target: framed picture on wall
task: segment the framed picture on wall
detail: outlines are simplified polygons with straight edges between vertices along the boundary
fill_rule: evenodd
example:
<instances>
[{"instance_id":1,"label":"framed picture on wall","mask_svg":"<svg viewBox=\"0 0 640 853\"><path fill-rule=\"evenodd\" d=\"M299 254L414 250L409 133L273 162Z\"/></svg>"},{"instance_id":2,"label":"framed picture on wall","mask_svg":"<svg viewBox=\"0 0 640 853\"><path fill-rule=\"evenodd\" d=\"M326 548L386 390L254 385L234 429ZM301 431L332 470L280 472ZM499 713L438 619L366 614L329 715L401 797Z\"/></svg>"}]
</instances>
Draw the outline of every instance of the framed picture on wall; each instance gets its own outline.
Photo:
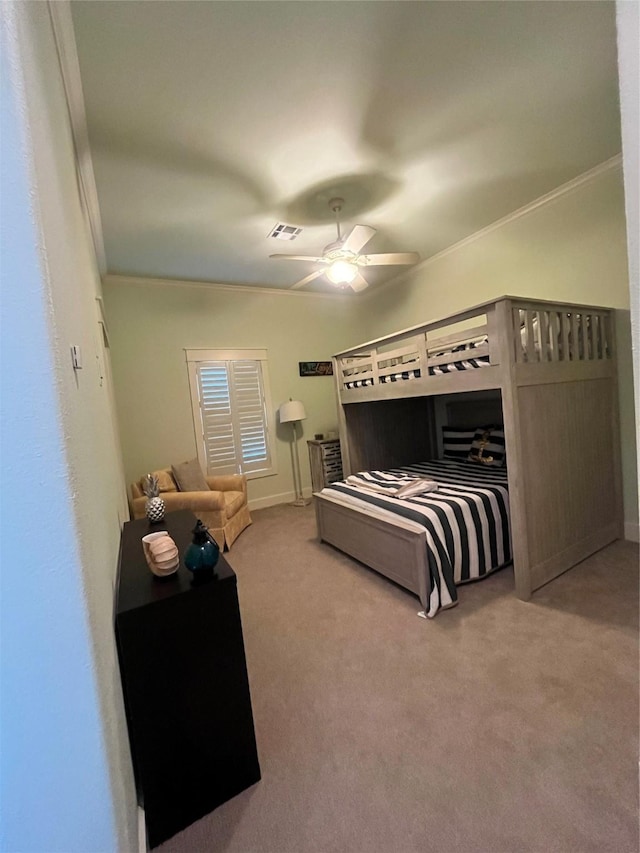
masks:
<instances>
[{"instance_id":1,"label":"framed picture on wall","mask_svg":"<svg viewBox=\"0 0 640 853\"><path fill-rule=\"evenodd\" d=\"M333 376L333 363L330 361L309 361L307 362L299 362L299 374L302 377L317 376Z\"/></svg>"}]
</instances>

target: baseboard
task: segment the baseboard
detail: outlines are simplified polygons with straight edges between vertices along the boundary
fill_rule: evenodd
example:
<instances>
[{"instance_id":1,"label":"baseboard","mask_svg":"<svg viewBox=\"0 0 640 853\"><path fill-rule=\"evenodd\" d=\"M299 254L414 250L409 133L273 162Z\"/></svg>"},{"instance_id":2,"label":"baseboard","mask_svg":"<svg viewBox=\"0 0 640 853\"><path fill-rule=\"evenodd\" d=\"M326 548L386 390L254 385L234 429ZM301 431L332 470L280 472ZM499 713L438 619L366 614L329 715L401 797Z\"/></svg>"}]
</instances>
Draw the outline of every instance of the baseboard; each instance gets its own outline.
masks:
<instances>
[{"instance_id":1,"label":"baseboard","mask_svg":"<svg viewBox=\"0 0 640 853\"><path fill-rule=\"evenodd\" d=\"M640 526L638 523L630 522L625 521L624 526L624 536L625 540L635 542L640 542Z\"/></svg>"},{"instance_id":2,"label":"baseboard","mask_svg":"<svg viewBox=\"0 0 640 853\"><path fill-rule=\"evenodd\" d=\"M294 490L289 492L277 494L262 498L252 499L248 501L249 510L257 510L280 504L292 503L296 498ZM303 489L303 497L306 499L311 499L313 490L309 487Z\"/></svg>"},{"instance_id":3,"label":"baseboard","mask_svg":"<svg viewBox=\"0 0 640 853\"><path fill-rule=\"evenodd\" d=\"M138 807L137 811L138 817L138 853L147 853L148 849L147 845L146 830L145 813L143 808Z\"/></svg>"}]
</instances>

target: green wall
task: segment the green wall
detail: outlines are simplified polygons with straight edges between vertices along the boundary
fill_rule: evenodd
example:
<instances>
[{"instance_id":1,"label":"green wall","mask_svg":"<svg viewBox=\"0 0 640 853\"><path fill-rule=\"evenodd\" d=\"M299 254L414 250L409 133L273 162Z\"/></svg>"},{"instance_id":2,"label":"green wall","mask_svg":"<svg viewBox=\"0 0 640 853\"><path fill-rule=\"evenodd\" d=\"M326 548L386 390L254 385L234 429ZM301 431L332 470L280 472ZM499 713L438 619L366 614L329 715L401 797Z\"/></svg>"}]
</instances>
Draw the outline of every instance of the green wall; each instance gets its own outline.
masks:
<instances>
[{"instance_id":1,"label":"green wall","mask_svg":"<svg viewBox=\"0 0 640 853\"><path fill-rule=\"evenodd\" d=\"M273 408L291 397L303 401L307 413L299 446L304 487L311 488L306 440L317 434L337 429L334 377L299 377L298 361L326 360L353 341L355 301L339 296L244 291L196 285L107 282L104 290L110 337L115 389L127 483L139 478L146 472L196 456L191 402L184 349L198 348L266 348ZM277 475L249 480L249 497L254 505L292 498L291 428L278 426L276 430Z\"/></svg>"},{"instance_id":2,"label":"green wall","mask_svg":"<svg viewBox=\"0 0 640 853\"><path fill-rule=\"evenodd\" d=\"M352 298L214 288L124 281L105 284L105 298L112 339L113 366L127 481L138 478L147 471L195 455L195 447L184 348L265 347L268 351L273 406L291 397L303 400L308 412L303 439L336 428L335 394L332 378L298 378L298 360L324 360L341 349L506 294L604 305L620 309L617 313L625 517L629 530L638 530L637 476L624 206L621 170L615 163L572 189L431 259L405 279ZM277 432L278 475L250 481L250 500L266 502L289 498L292 487L289 432ZM301 444L304 483L309 486L307 449Z\"/></svg>"},{"instance_id":3,"label":"green wall","mask_svg":"<svg viewBox=\"0 0 640 853\"><path fill-rule=\"evenodd\" d=\"M511 295L616 307L619 371L619 387L625 518L628 533L637 536L638 514L637 462L627 259L622 167L615 165L548 202L430 260L404 280L365 296L369 328L354 344L405 328L431 318L438 318L501 295Z\"/></svg>"}]
</instances>

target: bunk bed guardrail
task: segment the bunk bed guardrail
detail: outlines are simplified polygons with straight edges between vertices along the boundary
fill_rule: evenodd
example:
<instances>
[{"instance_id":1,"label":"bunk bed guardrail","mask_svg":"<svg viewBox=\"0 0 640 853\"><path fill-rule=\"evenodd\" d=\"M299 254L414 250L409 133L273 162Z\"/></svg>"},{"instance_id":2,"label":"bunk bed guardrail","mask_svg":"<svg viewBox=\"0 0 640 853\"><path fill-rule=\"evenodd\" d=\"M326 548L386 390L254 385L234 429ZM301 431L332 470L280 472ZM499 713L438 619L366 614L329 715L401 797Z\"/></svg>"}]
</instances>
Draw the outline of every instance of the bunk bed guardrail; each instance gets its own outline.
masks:
<instances>
[{"instance_id":1,"label":"bunk bed guardrail","mask_svg":"<svg viewBox=\"0 0 640 853\"><path fill-rule=\"evenodd\" d=\"M442 334L442 329L424 330L405 339L402 346L386 350L384 344L361 352L338 357L338 370L345 388L361 387L405 379L411 379L448 372L454 363L461 365L465 362L473 362L474 368L497 363L496 352L492 353L488 332L489 327L487 321L474 327L461 329L449 334Z\"/></svg>"},{"instance_id":2,"label":"bunk bed guardrail","mask_svg":"<svg viewBox=\"0 0 640 853\"><path fill-rule=\"evenodd\" d=\"M549 310L543 306L533 304L524 307L520 305L513 308L515 357L517 363L600 360L611 358L611 319L610 312L605 310L593 310L588 312L584 310L566 309Z\"/></svg>"},{"instance_id":3,"label":"bunk bed guardrail","mask_svg":"<svg viewBox=\"0 0 640 853\"><path fill-rule=\"evenodd\" d=\"M536 303L511 299L513 324L511 329L500 330L494 303L410 330L368 345L363 349L340 354L335 358L341 392L379 384L455 372L471 368L490 368L500 364L500 336L505 334L509 341L509 350L516 363L535 363L598 360L611 358L612 343L611 312L606 309L596 309L552 303ZM477 324L470 327L469 320ZM450 329L464 324L463 328Z\"/></svg>"}]
</instances>

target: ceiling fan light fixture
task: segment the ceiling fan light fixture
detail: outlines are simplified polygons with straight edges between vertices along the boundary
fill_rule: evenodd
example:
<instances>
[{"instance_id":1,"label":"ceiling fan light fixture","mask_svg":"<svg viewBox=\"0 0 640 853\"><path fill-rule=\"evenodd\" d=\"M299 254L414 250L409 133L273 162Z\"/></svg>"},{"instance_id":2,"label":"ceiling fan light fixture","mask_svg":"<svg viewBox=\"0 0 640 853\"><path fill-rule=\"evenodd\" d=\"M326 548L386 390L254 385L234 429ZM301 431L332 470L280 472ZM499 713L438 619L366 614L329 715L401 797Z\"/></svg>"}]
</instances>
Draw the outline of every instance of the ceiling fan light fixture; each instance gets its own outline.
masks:
<instances>
[{"instance_id":1,"label":"ceiling fan light fixture","mask_svg":"<svg viewBox=\"0 0 640 853\"><path fill-rule=\"evenodd\" d=\"M379 265L414 265L420 260L417 252L400 252L368 254L362 254L361 250L375 235L377 229L366 225L356 224L344 238L341 233L339 216L343 203L343 199L335 197L328 202L336 218L337 239L325 247L321 256L312 256L288 254L271 254L270 258L300 261L305 261L326 266L326 269L316 270L291 286L294 290L300 288L322 275L326 275L327 280L338 288L350 285L353 292L359 292L368 286L368 281L361 275L360 268ZM298 230L296 226L281 225L283 229ZM284 239L282 235L271 234Z\"/></svg>"},{"instance_id":2,"label":"ceiling fan light fixture","mask_svg":"<svg viewBox=\"0 0 640 853\"><path fill-rule=\"evenodd\" d=\"M326 272L327 277L332 283L337 285L342 284L349 284L356 276L358 271L356 265L343 260L339 260L332 263Z\"/></svg>"}]
</instances>

